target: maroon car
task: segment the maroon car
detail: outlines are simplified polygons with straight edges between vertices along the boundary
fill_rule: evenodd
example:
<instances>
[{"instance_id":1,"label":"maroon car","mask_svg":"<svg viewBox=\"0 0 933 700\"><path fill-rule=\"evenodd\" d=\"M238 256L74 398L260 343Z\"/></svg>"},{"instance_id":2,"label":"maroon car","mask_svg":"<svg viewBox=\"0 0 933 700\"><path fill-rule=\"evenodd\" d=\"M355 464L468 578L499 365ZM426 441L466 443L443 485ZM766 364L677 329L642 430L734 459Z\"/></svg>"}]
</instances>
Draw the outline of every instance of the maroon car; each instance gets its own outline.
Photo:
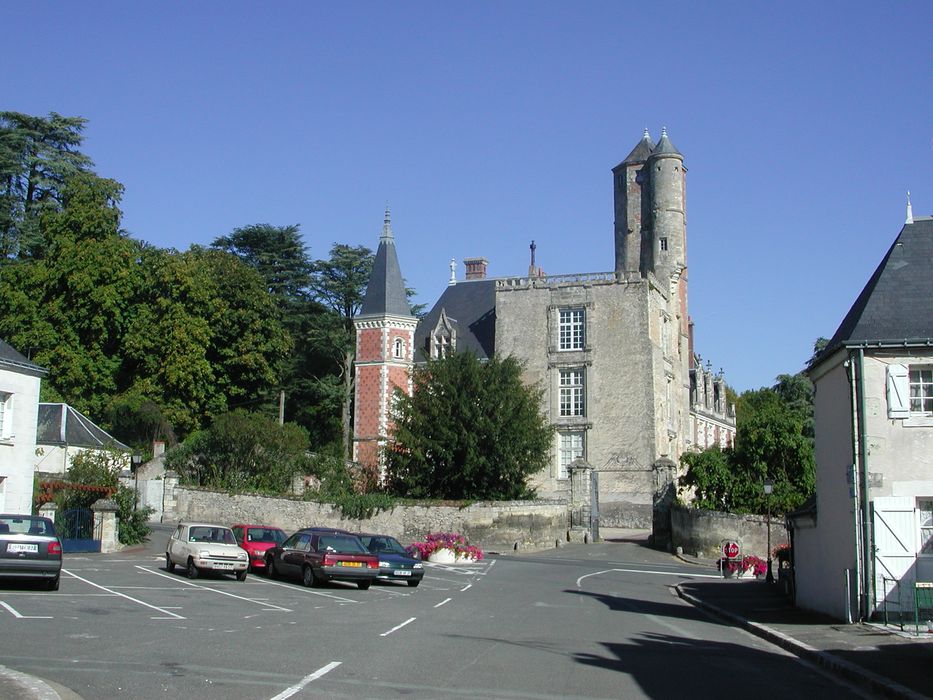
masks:
<instances>
[{"instance_id":1,"label":"maroon car","mask_svg":"<svg viewBox=\"0 0 933 700\"><path fill-rule=\"evenodd\" d=\"M320 585L329 581L340 581L353 582L362 590L368 589L379 573L379 558L368 551L358 537L348 532L315 528L307 528L298 531L285 540L281 545L269 549L265 556L266 573L271 577L299 578L305 586Z\"/></svg>"},{"instance_id":2,"label":"maroon car","mask_svg":"<svg viewBox=\"0 0 933 700\"><path fill-rule=\"evenodd\" d=\"M265 569L265 555L268 550L283 543L286 538L286 533L280 528L266 525L236 524L231 527L238 545L248 552L249 558L249 566L253 571Z\"/></svg>"}]
</instances>

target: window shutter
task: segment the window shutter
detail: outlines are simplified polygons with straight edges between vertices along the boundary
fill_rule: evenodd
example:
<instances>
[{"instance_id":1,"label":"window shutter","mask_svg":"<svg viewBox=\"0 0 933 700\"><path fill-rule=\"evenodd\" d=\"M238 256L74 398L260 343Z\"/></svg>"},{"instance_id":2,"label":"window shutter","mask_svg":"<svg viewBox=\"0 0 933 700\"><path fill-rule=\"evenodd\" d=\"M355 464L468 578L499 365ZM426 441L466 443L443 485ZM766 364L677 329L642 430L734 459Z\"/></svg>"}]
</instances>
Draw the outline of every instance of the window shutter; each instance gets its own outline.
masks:
<instances>
[{"instance_id":1,"label":"window shutter","mask_svg":"<svg viewBox=\"0 0 933 700\"><path fill-rule=\"evenodd\" d=\"M897 364L892 364L887 366L887 389L888 417L894 419L900 419L909 417L908 367Z\"/></svg>"}]
</instances>

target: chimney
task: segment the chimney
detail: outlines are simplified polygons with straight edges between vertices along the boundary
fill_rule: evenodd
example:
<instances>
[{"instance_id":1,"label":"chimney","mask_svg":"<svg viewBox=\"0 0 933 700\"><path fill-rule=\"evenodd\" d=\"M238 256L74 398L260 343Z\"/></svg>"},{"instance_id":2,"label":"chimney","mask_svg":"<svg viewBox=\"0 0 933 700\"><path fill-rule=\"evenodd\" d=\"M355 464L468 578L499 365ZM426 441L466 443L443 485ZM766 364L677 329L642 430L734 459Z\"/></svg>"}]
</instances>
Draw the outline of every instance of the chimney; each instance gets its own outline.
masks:
<instances>
[{"instance_id":1,"label":"chimney","mask_svg":"<svg viewBox=\"0 0 933 700\"><path fill-rule=\"evenodd\" d=\"M157 458L162 455L165 451L165 442L157 440L153 442L152 448L153 450L153 459Z\"/></svg>"},{"instance_id":2,"label":"chimney","mask_svg":"<svg viewBox=\"0 0 933 700\"><path fill-rule=\"evenodd\" d=\"M488 260L485 258L466 258L464 262L466 270L466 279L471 280L486 279Z\"/></svg>"}]
</instances>

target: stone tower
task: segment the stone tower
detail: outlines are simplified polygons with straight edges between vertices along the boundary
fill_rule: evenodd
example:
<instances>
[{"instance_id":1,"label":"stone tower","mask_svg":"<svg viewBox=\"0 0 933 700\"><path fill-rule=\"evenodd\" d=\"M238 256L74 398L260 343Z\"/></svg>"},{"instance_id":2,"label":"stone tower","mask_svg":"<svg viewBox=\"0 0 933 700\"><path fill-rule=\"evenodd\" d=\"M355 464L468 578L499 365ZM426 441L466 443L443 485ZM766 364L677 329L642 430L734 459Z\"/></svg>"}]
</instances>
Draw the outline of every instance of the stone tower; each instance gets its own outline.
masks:
<instances>
[{"instance_id":1,"label":"stone tower","mask_svg":"<svg viewBox=\"0 0 933 700\"><path fill-rule=\"evenodd\" d=\"M354 320L356 332L356 357L355 406L353 459L382 476L383 457L382 452L390 433L392 396L396 388L411 394L411 370L413 363L413 341L417 320L411 313L399 264L390 223L390 215L388 207L385 213L384 224L370 279L360 314Z\"/></svg>"}]
</instances>

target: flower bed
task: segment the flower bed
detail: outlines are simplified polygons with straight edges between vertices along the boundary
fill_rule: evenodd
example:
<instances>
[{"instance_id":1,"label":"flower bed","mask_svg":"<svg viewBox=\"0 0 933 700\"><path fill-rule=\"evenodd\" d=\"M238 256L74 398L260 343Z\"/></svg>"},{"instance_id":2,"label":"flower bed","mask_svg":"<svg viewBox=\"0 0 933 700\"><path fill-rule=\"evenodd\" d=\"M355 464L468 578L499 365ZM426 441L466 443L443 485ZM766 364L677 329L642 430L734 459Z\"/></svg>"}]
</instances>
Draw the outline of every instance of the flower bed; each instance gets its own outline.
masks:
<instances>
[{"instance_id":1,"label":"flower bed","mask_svg":"<svg viewBox=\"0 0 933 700\"><path fill-rule=\"evenodd\" d=\"M477 547L469 544L464 536L456 533L431 533L426 536L425 541L412 543L409 550L420 559L445 563L452 563L462 561L477 561L483 559L483 551Z\"/></svg>"},{"instance_id":2,"label":"flower bed","mask_svg":"<svg viewBox=\"0 0 933 700\"><path fill-rule=\"evenodd\" d=\"M762 559L755 555L747 555L740 560L720 560L719 565L725 576L730 577L756 577L765 575L767 571L767 563Z\"/></svg>"}]
</instances>

